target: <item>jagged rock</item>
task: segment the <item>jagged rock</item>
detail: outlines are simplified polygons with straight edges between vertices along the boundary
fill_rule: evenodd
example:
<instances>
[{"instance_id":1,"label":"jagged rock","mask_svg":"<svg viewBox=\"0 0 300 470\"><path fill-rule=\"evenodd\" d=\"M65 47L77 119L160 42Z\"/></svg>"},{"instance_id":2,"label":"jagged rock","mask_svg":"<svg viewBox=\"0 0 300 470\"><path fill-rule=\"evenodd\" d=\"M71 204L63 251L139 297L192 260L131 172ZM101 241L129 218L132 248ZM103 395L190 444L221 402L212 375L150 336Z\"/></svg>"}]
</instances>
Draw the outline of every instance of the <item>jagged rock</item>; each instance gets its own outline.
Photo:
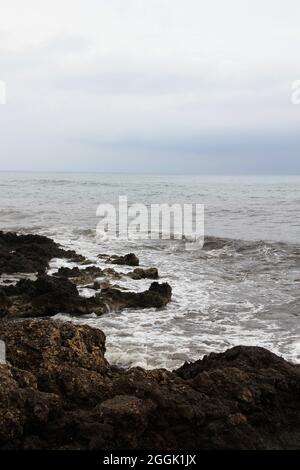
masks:
<instances>
[{"instance_id":1,"label":"jagged rock","mask_svg":"<svg viewBox=\"0 0 300 470\"><path fill-rule=\"evenodd\" d=\"M129 277L135 280L148 279L158 279L158 272L157 268L137 268L132 271L128 273L118 272L111 268L102 269L96 266L90 266L83 269L76 267L71 268L67 267L62 267L52 276L59 277L68 278L72 280L76 285L86 285L90 283L98 284L97 278L100 278L105 276L114 279L120 279L123 277Z\"/></svg>"},{"instance_id":2,"label":"jagged rock","mask_svg":"<svg viewBox=\"0 0 300 470\"><path fill-rule=\"evenodd\" d=\"M117 289L110 288L105 290L101 293L101 297L116 310L121 310L125 308L161 308L171 301L172 290L169 284L167 283L160 284L156 282L153 282L148 290L140 293L130 292L123 292Z\"/></svg>"},{"instance_id":3,"label":"jagged rock","mask_svg":"<svg viewBox=\"0 0 300 470\"><path fill-rule=\"evenodd\" d=\"M10 303L7 307L6 311L2 312L2 316L15 317L26 317L49 316L54 315L60 312L67 312L71 313L77 310L81 303L81 299L78 293L76 286L67 279L60 279L45 275L41 275L34 281L27 279L22 279L15 285L7 286L2 289L2 293L9 298Z\"/></svg>"},{"instance_id":4,"label":"jagged rock","mask_svg":"<svg viewBox=\"0 0 300 470\"><path fill-rule=\"evenodd\" d=\"M0 338L6 342L8 364L0 366L0 449L124 449L128 448L177 449L300 449L300 375L299 366L292 365L263 348L247 347L235 347L221 354L213 354L195 363L185 365L173 373L163 369L147 371L139 368L125 370L110 366L105 359L105 335L100 331L84 326L52 321L43 319L17 322L0 321Z\"/></svg>"},{"instance_id":5,"label":"jagged rock","mask_svg":"<svg viewBox=\"0 0 300 470\"><path fill-rule=\"evenodd\" d=\"M83 257L70 250L64 250L52 240L46 237L37 235L18 235L15 233L9 232L5 233L0 230L0 274L25 273L44 272L52 258L66 258L71 260L80 262L84 259Z\"/></svg>"},{"instance_id":6,"label":"jagged rock","mask_svg":"<svg viewBox=\"0 0 300 470\"><path fill-rule=\"evenodd\" d=\"M171 286L167 283L163 283L159 284L158 282L153 282L150 287L149 290L150 292L155 293L165 298L165 300L166 304L171 301L172 291Z\"/></svg>"},{"instance_id":7,"label":"jagged rock","mask_svg":"<svg viewBox=\"0 0 300 470\"><path fill-rule=\"evenodd\" d=\"M121 310L125 308L160 308L166 305L171 299L171 287L167 284L152 283L149 290L140 293L130 292L125 292L108 286L103 291L90 298L81 297L75 285L67 278L62 278L44 275L38 277L35 281L27 279L20 280L17 284L3 287L0 291L0 314L2 317L15 318L22 318L51 316L60 313L67 313L71 315L82 315L94 313L100 315L112 310Z\"/></svg>"},{"instance_id":8,"label":"jagged rock","mask_svg":"<svg viewBox=\"0 0 300 470\"><path fill-rule=\"evenodd\" d=\"M147 279L158 279L158 272L157 268L145 268L147 269L140 268L136 268L131 272L126 275L131 278L137 280L149 278Z\"/></svg>"},{"instance_id":9,"label":"jagged rock","mask_svg":"<svg viewBox=\"0 0 300 470\"><path fill-rule=\"evenodd\" d=\"M84 268L74 267L61 267L52 277L44 273L52 257L63 257L82 262L84 258L72 251L64 250L52 240L46 237L35 235L20 235L0 232L0 273L18 273L37 272L37 277L33 276L20 279L16 284L12 283L7 286L3 281L0 290L0 317L13 318L46 317L61 313L66 313L72 315L82 315L94 313L100 315L109 311L127 308L160 308L166 305L171 299L171 288L166 284L153 283L149 289L141 293L129 292L123 292L125 289L110 285L110 279L120 279L128 274L120 273L111 268L102 269L97 266L88 266ZM128 275L136 279L148 277L157 278L157 271L155 267L149 269L136 269ZM112 257L115 263L138 265L138 258L133 253L120 257ZM78 291L76 285L80 286L85 285L95 290L102 289L94 297L86 298L81 296ZM103 280L98 283L98 278L106 278Z\"/></svg>"},{"instance_id":10,"label":"jagged rock","mask_svg":"<svg viewBox=\"0 0 300 470\"><path fill-rule=\"evenodd\" d=\"M73 282L77 285L84 285L93 282L97 278L102 277L105 275L104 271L100 268L96 266L89 266L83 269L79 269L78 267L70 268L66 267L62 267L53 275L57 277L71 278Z\"/></svg>"},{"instance_id":11,"label":"jagged rock","mask_svg":"<svg viewBox=\"0 0 300 470\"><path fill-rule=\"evenodd\" d=\"M103 269L97 266L88 266L87 268L81 269L77 267L71 268L63 267L53 274L56 277L70 278L75 284L79 286L86 285L90 283L94 283L96 279L103 277L108 277L112 279L120 279L128 274L118 272L111 268L107 268Z\"/></svg>"},{"instance_id":12,"label":"jagged rock","mask_svg":"<svg viewBox=\"0 0 300 470\"><path fill-rule=\"evenodd\" d=\"M73 278L79 277L82 271L84 271L85 270L81 270L77 267L70 268L68 267L62 267L58 269L58 270L55 274L54 272L54 276L60 277Z\"/></svg>"},{"instance_id":13,"label":"jagged rock","mask_svg":"<svg viewBox=\"0 0 300 470\"><path fill-rule=\"evenodd\" d=\"M186 363L174 372L181 377L187 380L195 378L198 374L209 370L233 367L249 371L259 369L268 368L271 364L279 369L282 367L290 366L284 359L274 354L263 348L255 347L249 347L237 346L222 353L212 353L200 360L190 363ZM294 366L292 367L296 368L299 366Z\"/></svg>"},{"instance_id":14,"label":"jagged rock","mask_svg":"<svg viewBox=\"0 0 300 470\"><path fill-rule=\"evenodd\" d=\"M137 256L134 253L130 253L123 256L120 256L114 255L108 258L106 262L112 264L120 265L137 266L139 265L139 260ZM100 255L101 257L103 256L101 255Z\"/></svg>"},{"instance_id":15,"label":"jagged rock","mask_svg":"<svg viewBox=\"0 0 300 470\"><path fill-rule=\"evenodd\" d=\"M84 325L76 326L69 322L57 322L59 321L43 320L27 320L17 323L1 320L0 325L0 337L6 344L7 361L18 368L27 370L36 376L38 385L41 390L49 390L59 393L62 387L68 394L68 390L75 386L76 379L82 370L87 374L89 369L102 374L107 371L109 367L107 362L104 358L105 348L105 336L102 331L90 328ZM66 376L65 385L62 384L63 380L62 373ZM68 384L69 377L73 383ZM73 399L78 400L75 395Z\"/></svg>"}]
</instances>

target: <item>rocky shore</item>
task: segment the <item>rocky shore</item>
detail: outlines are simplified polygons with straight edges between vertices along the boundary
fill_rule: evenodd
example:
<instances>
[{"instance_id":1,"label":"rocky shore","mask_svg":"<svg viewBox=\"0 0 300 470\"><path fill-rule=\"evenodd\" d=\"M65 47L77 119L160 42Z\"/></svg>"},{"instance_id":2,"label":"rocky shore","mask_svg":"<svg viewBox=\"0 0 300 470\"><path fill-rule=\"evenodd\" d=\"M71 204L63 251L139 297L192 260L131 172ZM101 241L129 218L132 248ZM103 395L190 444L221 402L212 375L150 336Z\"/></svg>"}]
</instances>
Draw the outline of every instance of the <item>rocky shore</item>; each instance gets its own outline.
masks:
<instances>
[{"instance_id":1,"label":"rocky shore","mask_svg":"<svg viewBox=\"0 0 300 470\"><path fill-rule=\"evenodd\" d=\"M171 299L171 286L154 281L160 275L155 268L137 268L138 262L134 256L106 258L122 266L129 260L136 269L126 274L109 267L102 269L72 251L65 250L48 238L32 235L5 234L0 231L0 338L6 344L6 363L0 365L0 449L99 449L136 448L169 449L189 448L208 449L300 449L300 367L289 363L264 349L256 347L236 347L221 354L213 354L193 363L187 363L173 372L162 369L146 370L135 368L125 370L110 365L105 358L105 334L99 330L49 318L59 312L80 315L93 312L100 316L109 310L121 310L125 308L163 308ZM136 279L149 278L150 288L143 292L130 292L122 290L113 284L119 278L130 274ZM77 261L79 268L63 268L51 275L47 271L52 258L61 258ZM78 288L86 284L95 290L95 296L88 298L81 296Z\"/></svg>"},{"instance_id":2,"label":"rocky shore","mask_svg":"<svg viewBox=\"0 0 300 470\"><path fill-rule=\"evenodd\" d=\"M0 232L0 274L1 278L0 295L0 318L27 318L52 316L60 312L78 316L93 313L99 315L112 311L117 311L127 308L163 308L171 299L172 292L170 286L166 283L152 282L148 290L141 292L127 292L115 287L111 282L127 276L137 280L142 279L159 279L157 268L137 268L125 274L112 268L101 269L73 251L63 249L52 240L43 236L33 235L20 235ZM79 263L81 267L70 268L66 267L60 269L50 277L47 273L49 261L54 258L59 258ZM115 256L106 258L106 263L136 266L140 263L136 255L131 253L122 257ZM86 287L95 290L95 296L88 298L80 295L77 287ZM19 275L28 274L16 281L6 275Z\"/></svg>"}]
</instances>

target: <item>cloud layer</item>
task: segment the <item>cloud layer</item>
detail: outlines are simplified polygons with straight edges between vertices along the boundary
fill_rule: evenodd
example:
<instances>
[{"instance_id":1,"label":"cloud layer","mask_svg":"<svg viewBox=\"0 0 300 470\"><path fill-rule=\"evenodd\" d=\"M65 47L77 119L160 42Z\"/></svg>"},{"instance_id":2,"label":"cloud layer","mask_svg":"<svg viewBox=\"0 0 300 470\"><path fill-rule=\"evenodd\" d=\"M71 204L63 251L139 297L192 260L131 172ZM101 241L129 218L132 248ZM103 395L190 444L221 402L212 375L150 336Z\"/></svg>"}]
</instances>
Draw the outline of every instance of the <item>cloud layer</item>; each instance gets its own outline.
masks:
<instances>
[{"instance_id":1,"label":"cloud layer","mask_svg":"<svg viewBox=\"0 0 300 470\"><path fill-rule=\"evenodd\" d=\"M300 173L300 106L291 105L292 82L300 77L298 52L300 48L299 14L300 6L298 0L243 0L212 0L208 2L193 0L121 0L29 1L12 0L1 7L0 30L0 79L7 83L7 104L0 107L1 145L0 170L136 171L140 172L255 173Z\"/></svg>"}]
</instances>

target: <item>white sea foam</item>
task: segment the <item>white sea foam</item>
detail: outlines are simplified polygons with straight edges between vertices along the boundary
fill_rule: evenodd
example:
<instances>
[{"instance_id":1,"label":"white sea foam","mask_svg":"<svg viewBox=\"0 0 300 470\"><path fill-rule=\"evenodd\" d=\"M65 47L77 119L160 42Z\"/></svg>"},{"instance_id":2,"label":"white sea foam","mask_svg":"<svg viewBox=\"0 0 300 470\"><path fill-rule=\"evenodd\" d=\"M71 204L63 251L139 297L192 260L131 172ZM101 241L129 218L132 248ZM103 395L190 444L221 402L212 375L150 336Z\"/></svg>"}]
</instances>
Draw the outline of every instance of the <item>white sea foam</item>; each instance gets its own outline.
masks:
<instances>
[{"instance_id":1,"label":"white sea foam","mask_svg":"<svg viewBox=\"0 0 300 470\"><path fill-rule=\"evenodd\" d=\"M278 267L278 256L271 265L268 249L255 248L255 244L250 247L251 257L238 254L233 246L196 253L188 253L180 246L180 242L174 241L168 245L164 244L161 250L149 250L144 247L138 253L143 261L142 265L159 267L161 281L168 281L173 287L173 300L168 306L160 310L151 309L143 310L126 310L122 312L112 312L101 317L71 318L75 322L84 323L103 330L107 336L107 358L112 363L127 367L131 366L176 368L186 360L195 360L210 352L221 351L238 344L263 346L296 362L300 359L299 334L291 335L291 330L284 328L284 316L290 314L283 311L280 317L281 321L266 312L266 305L282 305L287 296L292 298L296 293L290 284L282 287L282 269L285 265L284 253L279 254L281 261ZM150 280L138 281L125 277L118 282L130 290L140 291L149 287ZM126 253L129 247L125 244L113 247L119 253ZM84 250L92 249L89 255L94 256L95 246L88 241ZM261 271L264 264L268 271L261 275ZM243 242L236 242L241 250ZM235 242L228 240L231 246ZM103 252L102 246L98 251Z\"/></svg>"},{"instance_id":2,"label":"white sea foam","mask_svg":"<svg viewBox=\"0 0 300 470\"><path fill-rule=\"evenodd\" d=\"M195 360L212 351L221 351L238 344L263 346L295 362L300 362L299 288L300 268L299 245L286 245L277 241L299 242L299 222L300 179L296 177L243 178L164 177L101 175L11 175L0 175L1 218L0 226L4 229L38 232L54 238L66 247L77 251L99 266L107 267L103 260L97 258L98 253L117 254L136 252L144 267L155 266L159 269L161 282L168 281L173 289L173 300L166 308L159 310L127 310L120 313L112 312L98 318L94 315L78 318L61 315L56 317L88 324L103 330L107 336L107 357L110 362L124 366L163 367L171 369L181 365L184 360ZM194 252L186 252L184 240L127 242L111 241L98 245L94 237L97 220L95 213L97 205L103 202L114 202L118 195L127 193L129 201L146 203L167 202L205 203L206 232L228 238L209 238L207 248ZM124 277L117 283L139 292L149 287L151 280L137 281ZM66 260L52 260L51 274L62 266L72 267L77 265ZM84 289L80 292L87 296L94 295L92 291ZM122 267L117 268L124 272L130 268Z\"/></svg>"}]
</instances>

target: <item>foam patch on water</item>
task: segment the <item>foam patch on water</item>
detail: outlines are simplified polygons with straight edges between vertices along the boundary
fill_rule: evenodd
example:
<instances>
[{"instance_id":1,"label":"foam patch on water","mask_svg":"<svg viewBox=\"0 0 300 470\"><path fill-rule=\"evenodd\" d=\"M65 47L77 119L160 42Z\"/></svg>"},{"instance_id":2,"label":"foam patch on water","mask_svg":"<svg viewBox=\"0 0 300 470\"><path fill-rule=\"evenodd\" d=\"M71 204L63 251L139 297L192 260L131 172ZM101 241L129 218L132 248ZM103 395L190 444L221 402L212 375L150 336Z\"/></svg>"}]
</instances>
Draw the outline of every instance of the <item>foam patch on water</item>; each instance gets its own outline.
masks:
<instances>
[{"instance_id":1,"label":"foam patch on water","mask_svg":"<svg viewBox=\"0 0 300 470\"><path fill-rule=\"evenodd\" d=\"M285 281L289 275L296 276L295 267L286 261L285 247L261 243L246 245L239 242L229 241L227 246L222 239L213 241L212 249L205 249L198 252L188 252L184 250L183 242L178 241L157 243L154 250L146 243L136 246L135 252L142 259L142 266L156 266L159 270L161 282L169 281L173 290L173 299L169 305L160 310L150 309L126 310L122 312L112 312L100 317L90 316L82 318L72 318L65 315L56 317L90 325L104 331L107 337L107 359L113 364L125 367L138 366L149 368L164 367L170 370L178 367L185 361L196 360L211 352L220 352L239 344L265 347L289 360L296 362L300 361L300 329L294 310L288 308L289 303L297 301L297 285ZM105 246L96 246L90 238L85 244L80 238L81 251L90 259L95 259L99 266L110 266L97 259L97 253L105 253ZM150 288L151 280L138 281L124 277L117 283L131 290L140 291ZM124 254L132 250L131 244L114 242L110 247L110 254ZM115 269L125 272L132 269L114 265ZM71 242L68 247L78 250L78 245ZM91 294L82 290L85 295Z\"/></svg>"}]
</instances>

